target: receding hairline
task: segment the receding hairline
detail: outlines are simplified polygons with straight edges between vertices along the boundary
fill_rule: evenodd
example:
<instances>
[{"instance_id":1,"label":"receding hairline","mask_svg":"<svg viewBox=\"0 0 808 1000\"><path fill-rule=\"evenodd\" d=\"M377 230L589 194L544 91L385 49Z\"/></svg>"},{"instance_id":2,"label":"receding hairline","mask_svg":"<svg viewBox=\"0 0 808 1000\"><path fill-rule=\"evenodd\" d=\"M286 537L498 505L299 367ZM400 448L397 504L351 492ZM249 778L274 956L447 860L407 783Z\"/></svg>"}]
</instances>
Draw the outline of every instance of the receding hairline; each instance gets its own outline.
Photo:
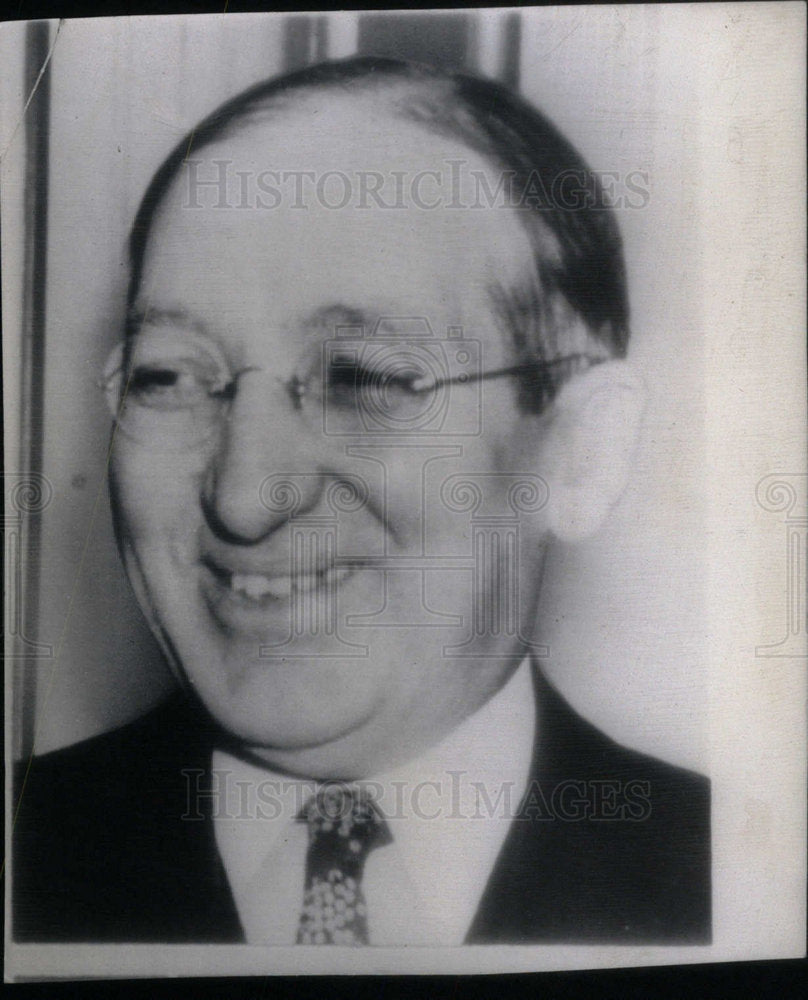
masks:
<instances>
[{"instance_id":1,"label":"receding hairline","mask_svg":"<svg viewBox=\"0 0 808 1000\"><path fill-rule=\"evenodd\" d=\"M380 122L398 121L405 125L413 126L427 136L445 140L453 145L464 147L491 170L503 170L507 166L487 142L465 110L460 97L453 93L450 80L440 78L410 79L384 78L373 85L362 79L362 88L341 87L332 82L308 85L271 95L227 119L221 126L209 132L195 132L189 144L187 156L175 166L173 173L175 177L197 154L248 133L297 125L311 115L311 133L319 141L330 139L329 129L325 126L321 135L317 134L318 123L313 116L322 113L324 118L333 107L352 103L366 106L368 116L361 123L373 126L375 117ZM457 114L446 116L444 99L452 96Z\"/></svg>"},{"instance_id":2,"label":"receding hairline","mask_svg":"<svg viewBox=\"0 0 808 1000\"><path fill-rule=\"evenodd\" d=\"M462 108L462 101L452 78L426 74L422 76L399 76L361 77L349 81L323 80L311 80L245 101L243 109L229 116L219 129L212 129L206 145L252 126L304 113L307 106L316 105L321 98L361 102L378 106L379 110L392 111L397 118L422 125L429 131L429 118L421 112L428 108L439 109L442 102L450 100L458 109ZM424 102L419 107L418 98Z\"/></svg>"},{"instance_id":3,"label":"receding hairline","mask_svg":"<svg viewBox=\"0 0 808 1000\"><path fill-rule=\"evenodd\" d=\"M156 210L190 152L198 151L262 122L282 120L287 110L298 112L321 94L338 94L350 99L368 100L401 120L419 124L427 131L460 142L490 164L524 179L535 174L550 179L561 171L579 170L592 176L580 154L544 114L520 96L496 82L422 65L372 57L361 57L316 65L259 84L219 107L178 144L154 176L138 211L130 242L132 267L129 295L130 305L140 284L143 255ZM611 209L569 213L551 203L539 209L525 208L521 225L534 245L534 276L548 294L560 293L598 339L603 339L617 355L624 355L629 335L626 277L619 230ZM603 196L598 180L592 179L596 192ZM560 245L561 260L553 259Z\"/></svg>"},{"instance_id":4,"label":"receding hairline","mask_svg":"<svg viewBox=\"0 0 808 1000\"><path fill-rule=\"evenodd\" d=\"M195 155L254 131L294 123L309 113L328 110L326 102L355 102L368 105L369 111L388 122L391 112L394 119L420 129L424 135L443 139L466 148L491 170L506 170L508 165L496 152L476 124L457 89L457 77L421 64L408 63L389 75L366 75L346 80L307 78L298 83L261 93L262 87L255 88L255 97L251 100L248 92L228 103L202 122L192 135L182 159L170 155L163 167L172 166L151 206L140 252L144 256L149 236L171 190L178 181L183 169ZM546 258L557 257L559 244L548 226L541 224L542 252ZM518 213L511 210L516 225L524 232L527 228L518 218ZM291 75L289 79L307 76L308 71ZM233 110L241 99L243 106ZM536 232L529 234L535 243Z\"/></svg>"}]
</instances>

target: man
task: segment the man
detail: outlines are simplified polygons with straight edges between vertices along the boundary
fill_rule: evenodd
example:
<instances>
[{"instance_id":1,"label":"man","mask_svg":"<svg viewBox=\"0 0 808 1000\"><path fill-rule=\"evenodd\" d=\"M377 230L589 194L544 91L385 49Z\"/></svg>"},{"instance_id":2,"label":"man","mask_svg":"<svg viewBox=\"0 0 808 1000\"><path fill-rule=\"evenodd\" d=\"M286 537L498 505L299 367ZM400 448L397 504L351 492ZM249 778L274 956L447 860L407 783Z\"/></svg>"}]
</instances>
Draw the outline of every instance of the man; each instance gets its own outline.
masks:
<instances>
[{"instance_id":1,"label":"man","mask_svg":"<svg viewBox=\"0 0 808 1000\"><path fill-rule=\"evenodd\" d=\"M260 86L222 107L183 140L154 177L133 227L129 327L102 380L116 417L109 479L120 550L139 602L185 693L128 727L36 760L21 789L15 869L15 934L18 940L386 944L578 942L706 943L710 936L708 788L705 779L619 747L578 717L541 676L536 660L541 627L533 625L549 539L575 540L595 531L619 496L629 467L643 391L625 362L628 316L622 253L615 221L580 157L540 114L495 84L385 60L360 59L318 67Z\"/></svg>"}]
</instances>

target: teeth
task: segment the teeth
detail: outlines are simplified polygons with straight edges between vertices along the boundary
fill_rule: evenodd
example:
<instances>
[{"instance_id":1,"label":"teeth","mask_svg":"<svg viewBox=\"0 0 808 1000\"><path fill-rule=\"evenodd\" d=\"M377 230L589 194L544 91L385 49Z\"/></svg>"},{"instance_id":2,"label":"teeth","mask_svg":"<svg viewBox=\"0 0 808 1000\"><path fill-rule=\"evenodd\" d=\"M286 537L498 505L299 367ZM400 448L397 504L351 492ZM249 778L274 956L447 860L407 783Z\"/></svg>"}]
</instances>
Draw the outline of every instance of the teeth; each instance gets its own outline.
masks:
<instances>
[{"instance_id":1,"label":"teeth","mask_svg":"<svg viewBox=\"0 0 808 1000\"><path fill-rule=\"evenodd\" d=\"M277 576L270 578L260 574L233 574L230 585L232 590L247 597L251 600L258 601L269 595L278 598L289 597L293 591L307 593L322 586L334 587L347 578L351 571L348 567L332 567L324 571L313 574L300 574L293 576Z\"/></svg>"},{"instance_id":2,"label":"teeth","mask_svg":"<svg viewBox=\"0 0 808 1000\"><path fill-rule=\"evenodd\" d=\"M256 574L233 574L231 585L233 590L244 595L253 600L258 600L270 594L276 597L288 596L291 592L291 582L289 577L276 577L271 580L265 576Z\"/></svg>"}]
</instances>

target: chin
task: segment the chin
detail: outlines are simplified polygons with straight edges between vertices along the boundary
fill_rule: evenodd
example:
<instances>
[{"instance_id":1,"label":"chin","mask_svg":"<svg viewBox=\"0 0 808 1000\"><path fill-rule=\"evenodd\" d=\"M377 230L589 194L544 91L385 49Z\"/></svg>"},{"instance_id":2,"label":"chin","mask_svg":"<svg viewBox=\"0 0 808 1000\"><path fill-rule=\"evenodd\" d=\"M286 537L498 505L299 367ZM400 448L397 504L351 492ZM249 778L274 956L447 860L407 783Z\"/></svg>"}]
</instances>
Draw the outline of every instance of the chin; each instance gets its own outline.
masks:
<instances>
[{"instance_id":1,"label":"chin","mask_svg":"<svg viewBox=\"0 0 808 1000\"><path fill-rule=\"evenodd\" d=\"M177 645L184 677L210 713L224 729L246 745L267 750L291 751L327 746L363 728L379 707L378 672L369 670L367 661L336 660L313 656L258 656L256 647L212 652L210 644Z\"/></svg>"}]
</instances>

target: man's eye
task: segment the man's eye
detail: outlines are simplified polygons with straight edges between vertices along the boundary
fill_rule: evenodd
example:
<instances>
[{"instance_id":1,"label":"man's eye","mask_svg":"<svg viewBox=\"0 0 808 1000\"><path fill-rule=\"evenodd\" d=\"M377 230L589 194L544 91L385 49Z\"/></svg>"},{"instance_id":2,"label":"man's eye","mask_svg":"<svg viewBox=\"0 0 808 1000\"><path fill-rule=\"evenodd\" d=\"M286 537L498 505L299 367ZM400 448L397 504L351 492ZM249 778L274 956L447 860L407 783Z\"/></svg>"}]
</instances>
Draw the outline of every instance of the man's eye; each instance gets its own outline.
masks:
<instances>
[{"instance_id":1,"label":"man's eye","mask_svg":"<svg viewBox=\"0 0 808 1000\"><path fill-rule=\"evenodd\" d=\"M328 379L331 390L355 390L363 393L382 392L397 390L407 393L416 392L414 385L421 376L419 372L415 372L410 369L400 370L393 367L387 368L371 368L354 365L338 365L330 367Z\"/></svg>"},{"instance_id":2,"label":"man's eye","mask_svg":"<svg viewBox=\"0 0 808 1000\"><path fill-rule=\"evenodd\" d=\"M169 410L191 408L210 399L223 395L225 387L218 385L215 380L202 373L178 366L141 365L133 368L126 390L127 396L140 405L152 408Z\"/></svg>"},{"instance_id":3,"label":"man's eye","mask_svg":"<svg viewBox=\"0 0 808 1000\"><path fill-rule=\"evenodd\" d=\"M130 392L142 392L146 393L158 389L176 386L181 374L176 370L165 368L150 368L138 367L133 372L129 386Z\"/></svg>"}]
</instances>

